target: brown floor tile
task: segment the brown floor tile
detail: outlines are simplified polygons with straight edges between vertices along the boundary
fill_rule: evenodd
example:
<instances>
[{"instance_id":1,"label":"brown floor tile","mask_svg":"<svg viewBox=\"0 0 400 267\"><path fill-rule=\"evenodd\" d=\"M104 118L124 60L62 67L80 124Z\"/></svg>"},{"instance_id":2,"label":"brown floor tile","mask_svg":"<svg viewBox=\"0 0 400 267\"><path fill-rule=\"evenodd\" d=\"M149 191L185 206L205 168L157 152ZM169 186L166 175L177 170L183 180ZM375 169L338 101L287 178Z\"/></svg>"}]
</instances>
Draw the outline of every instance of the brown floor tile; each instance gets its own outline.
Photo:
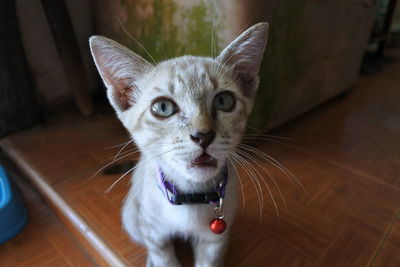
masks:
<instances>
[{"instance_id":1,"label":"brown floor tile","mask_svg":"<svg viewBox=\"0 0 400 267\"><path fill-rule=\"evenodd\" d=\"M69 233L48 206L46 206L36 193L29 187L31 186L19 178L15 175L12 175L13 180L17 180L19 186L22 190L25 200L28 206L29 214L28 223L21 233L11 240L1 245L0 246L0 266L20 267L25 266L95 266L89 257L85 254L80 246L75 239L70 236Z\"/></svg>"},{"instance_id":2,"label":"brown floor tile","mask_svg":"<svg viewBox=\"0 0 400 267\"><path fill-rule=\"evenodd\" d=\"M382 241L382 245L379 249L376 254L376 258L374 258L372 262L372 266L387 266L389 267L400 266L400 210L399 210L392 226L388 230L388 234Z\"/></svg>"},{"instance_id":3,"label":"brown floor tile","mask_svg":"<svg viewBox=\"0 0 400 267\"><path fill-rule=\"evenodd\" d=\"M400 188L400 141L400 127L399 82L398 77L392 77L391 72L384 71L378 75L371 77L361 77L355 87L344 98L332 100L325 105L274 131L275 134L290 137L296 140L296 145L309 152L315 153L320 157L334 162L356 172L361 172L370 177L381 180L383 182ZM400 63L392 66L387 66L387 69L400 73Z\"/></svg>"}]
</instances>

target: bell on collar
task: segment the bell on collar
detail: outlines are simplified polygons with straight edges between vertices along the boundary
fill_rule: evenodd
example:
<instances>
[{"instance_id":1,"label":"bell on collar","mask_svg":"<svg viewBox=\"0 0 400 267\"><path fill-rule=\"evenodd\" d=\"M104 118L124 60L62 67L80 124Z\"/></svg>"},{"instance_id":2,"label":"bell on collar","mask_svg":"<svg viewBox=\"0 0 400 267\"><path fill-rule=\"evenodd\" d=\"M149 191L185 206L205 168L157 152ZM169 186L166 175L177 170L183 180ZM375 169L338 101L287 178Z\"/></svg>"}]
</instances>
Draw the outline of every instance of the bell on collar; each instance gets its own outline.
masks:
<instances>
[{"instance_id":1,"label":"bell on collar","mask_svg":"<svg viewBox=\"0 0 400 267\"><path fill-rule=\"evenodd\" d=\"M223 219L217 218L211 221L209 226L211 231L216 234L222 234L226 229L226 223Z\"/></svg>"}]
</instances>

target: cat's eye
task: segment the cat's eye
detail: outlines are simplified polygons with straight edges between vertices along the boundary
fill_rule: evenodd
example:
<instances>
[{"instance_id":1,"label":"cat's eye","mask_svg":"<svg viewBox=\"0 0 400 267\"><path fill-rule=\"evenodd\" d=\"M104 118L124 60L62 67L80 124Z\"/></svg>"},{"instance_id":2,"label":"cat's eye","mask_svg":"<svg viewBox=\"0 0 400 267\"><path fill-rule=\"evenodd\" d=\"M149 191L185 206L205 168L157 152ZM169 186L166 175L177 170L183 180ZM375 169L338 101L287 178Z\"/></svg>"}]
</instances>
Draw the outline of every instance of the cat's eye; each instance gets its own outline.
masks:
<instances>
[{"instance_id":1,"label":"cat's eye","mask_svg":"<svg viewBox=\"0 0 400 267\"><path fill-rule=\"evenodd\" d=\"M232 93L228 91L224 91L216 95L213 101L213 106L215 109L227 112L232 111L235 105L235 99L233 93Z\"/></svg>"},{"instance_id":2,"label":"cat's eye","mask_svg":"<svg viewBox=\"0 0 400 267\"><path fill-rule=\"evenodd\" d=\"M152 114L158 117L165 118L169 117L176 113L178 109L176 105L172 100L165 98L158 98L153 101L153 102L151 106L151 110Z\"/></svg>"}]
</instances>

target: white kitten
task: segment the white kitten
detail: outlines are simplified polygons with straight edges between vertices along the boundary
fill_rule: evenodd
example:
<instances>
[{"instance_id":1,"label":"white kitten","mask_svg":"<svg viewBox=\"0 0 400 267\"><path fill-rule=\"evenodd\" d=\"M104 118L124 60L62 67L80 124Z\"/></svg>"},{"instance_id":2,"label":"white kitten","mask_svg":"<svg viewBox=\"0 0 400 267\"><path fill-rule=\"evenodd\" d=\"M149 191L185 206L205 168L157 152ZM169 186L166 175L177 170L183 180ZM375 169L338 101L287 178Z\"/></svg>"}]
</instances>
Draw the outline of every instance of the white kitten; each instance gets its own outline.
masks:
<instances>
[{"instance_id":1,"label":"white kitten","mask_svg":"<svg viewBox=\"0 0 400 267\"><path fill-rule=\"evenodd\" d=\"M122 214L124 227L134 240L146 246L148 250L148 266L180 266L175 254L171 239L178 237L186 238L193 243L196 266L222 266L229 231L232 225L238 199L235 172L232 167L232 157L235 147L240 141L247 119L252 107L258 83L258 72L266 44L268 28L268 23L259 23L248 29L237 38L216 58L185 56L165 61L154 66L125 47L105 37L97 36L90 37L90 45L93 57L99 72L107 88L108 97L118 116L136 143L141 152L141 157L132 178L132 185L123 206Z\"/></svg>"}]
</instances>

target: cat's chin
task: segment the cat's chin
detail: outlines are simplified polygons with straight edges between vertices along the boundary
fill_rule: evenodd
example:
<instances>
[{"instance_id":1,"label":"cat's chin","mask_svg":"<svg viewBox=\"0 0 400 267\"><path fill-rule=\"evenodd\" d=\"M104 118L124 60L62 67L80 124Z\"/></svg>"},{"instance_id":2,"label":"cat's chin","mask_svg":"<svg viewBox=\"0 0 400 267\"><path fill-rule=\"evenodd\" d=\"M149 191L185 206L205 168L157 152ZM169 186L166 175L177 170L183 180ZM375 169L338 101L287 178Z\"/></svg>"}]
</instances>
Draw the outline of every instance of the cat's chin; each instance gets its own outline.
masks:
<instances>
[{"instance_id":1,"label":"cat's chin","mask_svg":"<svg viewBox=\"0 0 400 267\"><path fill-rule=\"evenodd\" d=\"M197 182L204 182L215 178L219 174L221 170L220 166L222 165L214 158L208 162L203 163L193 164L193 162L188 163L186 170L186 171L188 175L187 177L192 181Z\"/></svg>"},{"instance_id":2,"label":"cat's chin","mask_svg":"<svg viewBox=\"0 0 400 267\"><path fill-rule=\"evenodd\" d=\"M182 158L174 158L174 160L167 159L159 164L165 169L165 173L174 180L177 180L179 184L182 182L181 186L185 181L193 183L202 183L207 182L211 180L218 179L220 175L225 164L225 160L215 157L207 152L203 151L199 151L199 153L194 155L194 156Z\"/></svg>"},{"instance_id":3,"label":"cat's chin","mask_svg":"<svg viewBox=\"0 0 400 267\"><path fill-rule=\"evenodd\" d=\"M206 182L215 178L219 173L219 168L216 166L201 166L203 167L195 166L189 166L187 169L187 177L190 181L195 182Z\"/></svg>"},{"instance_id":4,"label":"cat's chin","mask_svg":"<svg viewBox=\"0 0 400 267\"><path fill-rule=\"evenodd\" d=\"M196 165L194 166L190 164L188 165L187 170L190 175L194 175L199 177L198 180L202 180L205 178L210 177L214 175L218 174L217 162L215 165L208 164L200 165Z\"/></svg>"}]
</instances>

